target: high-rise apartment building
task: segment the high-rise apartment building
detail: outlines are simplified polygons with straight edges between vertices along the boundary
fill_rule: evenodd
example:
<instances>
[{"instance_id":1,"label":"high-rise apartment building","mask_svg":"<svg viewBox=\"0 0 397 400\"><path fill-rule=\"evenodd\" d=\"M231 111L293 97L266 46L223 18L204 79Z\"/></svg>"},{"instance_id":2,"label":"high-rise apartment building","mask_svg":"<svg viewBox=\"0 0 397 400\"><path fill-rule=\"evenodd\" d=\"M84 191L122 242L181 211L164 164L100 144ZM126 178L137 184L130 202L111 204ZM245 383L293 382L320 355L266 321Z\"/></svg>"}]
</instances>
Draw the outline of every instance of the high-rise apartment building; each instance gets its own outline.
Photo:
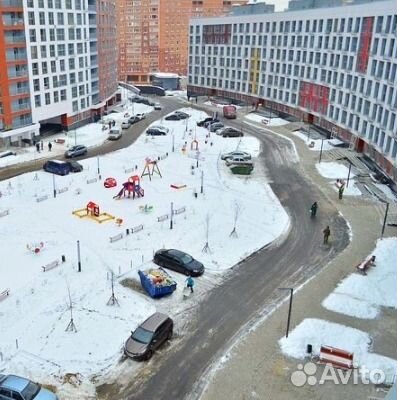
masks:
<instances>
[{"instance_id":1,"label":"high-rise apartment building","mask_svg":"<svg viewBox=\"0 0 397 400\"><path fill-rule=\"evenodd\" d=\"M193 19L190 26L188 94L216 95L245 101L266 106L322 127L347 142L358 151L364 153L374 160L391 177L397 182L397 10L395 1L381 1L364 3L356 4L352 3L315 1L316 8L304 9L305 1L293 5L297 10L274 13L255 13L215 18ZM334 6L321 9L322 4Z\"/></svg>"},{"instance_id":2,"label":"high-rise apartment building","mask_svg":"<svg viewBox=\"0 0 397 400\"><path fill-rule=\"evenodd\" d=\"M119 56L119 76L121 81L139 83L147 83L150 79L150 73L157 72L168 72L186 75L187 71L188 39L189 19L193 16L197 17L204 16L214 16L226 14L233 5L245 4L248 0L142 0L138 1L118 0L117 5Z\"/></svg>"},{"instance_id":3,"label":"high-rise apartment building","mask_svg":"<svg viewBox=\"0 0 397 400\"><path fill-rule=\"evenodd\" d=\"M69 129L89 121L102 112L108 102L112 102L117 90L117 51L115 21L115 0L2 0L0 6L0 145L19 144L24 140L33 140L47 124L58 125L63 129Z\"/></svg>"}]
</instances>

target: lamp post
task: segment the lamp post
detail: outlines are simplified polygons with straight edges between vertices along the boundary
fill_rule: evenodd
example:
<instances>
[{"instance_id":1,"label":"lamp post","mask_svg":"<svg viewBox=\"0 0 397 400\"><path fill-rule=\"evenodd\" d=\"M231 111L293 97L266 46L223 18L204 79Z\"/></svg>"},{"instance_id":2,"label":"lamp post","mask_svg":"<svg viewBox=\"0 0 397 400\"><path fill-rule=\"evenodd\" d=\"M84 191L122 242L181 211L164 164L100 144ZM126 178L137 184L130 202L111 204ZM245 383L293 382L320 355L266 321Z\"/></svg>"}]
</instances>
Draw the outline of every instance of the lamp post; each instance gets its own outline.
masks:
<instances>
[{"instance_id":1,"label":"lamp post","mask_svg":"<svg viewBox=\"0 0 397 400\"><path fill-rule=\"evenodd\" d=\"M386 225L387 219L389 208L389 204L387 201L386 206L384 218L381 234L381 239L383 239L383 237Z\"/></svg>"},{"instance_id":2,"label":"lamp post","mask_svg":"<svg viewBox=\"0 0 397 400\"><path fill-rule=\"evenodd\" d=\"M290 325L291 314L292 310L293 294L293 288L278 288L279 290L288 291L290 292L290 298L289 305L288 316L286 332L286 338L288 338L289 331Z\"/></svg>"},{"instance_id":3,"label":"lamp post","mask_svg":"<svg viewBox=\"0 0 397 400\"><path fill-rule=\"evenodd\" d=\"M99 180L101 180L100 167L99 156L97 156L97 171Z\"/></svg>"},{"instance_id":4,"label":"lamp post","mask_svg":"<svg viewBox=\"0 0 397 400\"><path fill-rule=\"evenodd\" d=\"M321 163L323 149L323 145L324 139L321 139L321 145L319 157L319 163Z\"/></svg>"},{"instance_id":5,"label":"lamp post","mask_svg":"<svg viewBox=\"0 0 397 400\"><path fill-rule=\"evenodd\" d=\"M77 240L77 248L78 264L78 272L81 272L81 261L80 246L80 242L81 241Z\"/></svg>"},{"instance_id":6,"label":"lamp post","mask_svg":"<svg viewBox=\"0 0 397 400\"><path fill-rule=\"evenodd\" d=\"M347 188L349 184L351 170L352 164L350 161L351 160L346 159L349 161L349 167L347 180L346 185Z\"/></svg>"}]
</instances>

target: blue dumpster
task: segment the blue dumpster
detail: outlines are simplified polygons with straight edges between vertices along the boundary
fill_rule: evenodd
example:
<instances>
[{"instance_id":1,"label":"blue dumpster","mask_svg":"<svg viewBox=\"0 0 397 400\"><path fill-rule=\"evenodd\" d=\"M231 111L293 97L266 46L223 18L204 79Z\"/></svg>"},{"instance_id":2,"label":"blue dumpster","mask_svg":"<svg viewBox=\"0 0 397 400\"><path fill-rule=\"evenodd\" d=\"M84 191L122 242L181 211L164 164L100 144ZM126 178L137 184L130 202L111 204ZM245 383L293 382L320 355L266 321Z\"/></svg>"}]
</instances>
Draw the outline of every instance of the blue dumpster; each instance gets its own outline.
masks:
<instances>
[{"instance_id":1,"label":"blue dumpster","mask_svg":"<svg viewBox=\"0 0 397 400\"><path fill-rule=\"evenodd\" d=\"M138 271L142 286L149 295L153 298L159 298L173 293L176 289L177 284L165 270L161 268L156 268L143 271L141 270Z\"/></svg>"}]
</instances>

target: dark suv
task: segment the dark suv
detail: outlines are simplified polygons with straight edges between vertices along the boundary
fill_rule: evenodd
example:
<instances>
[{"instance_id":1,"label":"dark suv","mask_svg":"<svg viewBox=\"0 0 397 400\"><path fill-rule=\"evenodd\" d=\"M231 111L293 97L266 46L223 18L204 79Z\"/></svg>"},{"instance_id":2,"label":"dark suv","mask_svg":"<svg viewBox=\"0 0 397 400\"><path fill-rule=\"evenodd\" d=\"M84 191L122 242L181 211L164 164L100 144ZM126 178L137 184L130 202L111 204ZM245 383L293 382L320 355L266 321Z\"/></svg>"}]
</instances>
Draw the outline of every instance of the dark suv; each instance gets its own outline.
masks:
<instances>
[{"instance_id":1,"label":"dark suv","mask_svg":"<svg viewBox=\"0 0 397 400\"><path fill-rule=\"evenodd\" d=\"M127 356L137 360L147 360L151 358L154 351L162 345L166 341L172 338L173 330L173 322L171 318L164 314L156 312L141 324L131 335L126 342L124 348L124 352Z\"/></svg>"}]
</instances>

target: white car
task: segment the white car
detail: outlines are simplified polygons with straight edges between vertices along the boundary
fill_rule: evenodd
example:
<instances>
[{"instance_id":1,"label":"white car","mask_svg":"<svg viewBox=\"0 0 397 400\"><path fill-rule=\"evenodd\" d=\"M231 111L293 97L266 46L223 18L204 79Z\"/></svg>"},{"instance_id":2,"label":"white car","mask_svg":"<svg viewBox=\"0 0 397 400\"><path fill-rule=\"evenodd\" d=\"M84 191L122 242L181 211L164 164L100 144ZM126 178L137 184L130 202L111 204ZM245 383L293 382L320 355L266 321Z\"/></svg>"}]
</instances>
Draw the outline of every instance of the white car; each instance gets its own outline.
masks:
<instances>
[{"instance_id":1,"label":"white car","mask_svg":"<svg viewBox=\"0 0 397 400\"><path fill-rule=\"evenodd\" d=\"M128 129L131 125L131 124L127 119L125 122L124 120L121 124L121 128L124 129Z\"/></svg>"},{"instance_id":2,"label":"white car","mask_svg":"<svg viewBox=\"0 0 397 400\"><path fill-rule=\"evenodd\" d=\"M162 125L153 125L151 126L150 127L150 128L155 129L162 131L163 131L168 134L169 132L169 128L166 127Z\"/></svg>"},{"instance_id":3,"label":"white car","mask_svg":"<svg viewBox=\"0 0 397 400\"><path fill-rule=\"evenodd\" d=\"M239 165L253 165L253 163L250 159L246 159L245 157L238 156L234 156L234 157L226 159L226 163L225 161L226 166Z\"/></svg>"},{"instance_id":4,"label":"white car","mask_svg":"<svg viewBox=\"0 0 397 400\"><path fill-rule=\"evenodd\" d=\"M122 136L122 132L118 129L113 129L115 128L111 129L108 135L108 140L117 140L121 138Z\"/></svg>"},{"instance_id":5,"label":"white car","mask_svg":"<svg viewBox=\"0 0 397 400\"><path fill-rule=\"evenodd\" d=\"M238 157L243 158L247 160L251 160L251 156L249 153L242 151L236 151L238 150L227 153L225 153L221 155L221 159L224 160L230 159L234 157Z\"/></svg>"},{"instance_id":6,"label":"white car","mask_svg":"<svg viewBox=\"0 0 397 400\"><path fill-rule=\"evenodd\" d=\"M154 106L154 110L161 110L162 108L161 104L159 103L155 103Z\"/></svg>"},{"instance_id":7,"label":"white car","mask_svg":"<svg viewBox=\"0 0 397 400\"><path fill-rule=\"evenodd\" d=\"M145 113L139 113L134 115L136 116L136 117L140 119L140 120L145 119L146 115L145 117Z\"/></svg>"}]
</instances>

